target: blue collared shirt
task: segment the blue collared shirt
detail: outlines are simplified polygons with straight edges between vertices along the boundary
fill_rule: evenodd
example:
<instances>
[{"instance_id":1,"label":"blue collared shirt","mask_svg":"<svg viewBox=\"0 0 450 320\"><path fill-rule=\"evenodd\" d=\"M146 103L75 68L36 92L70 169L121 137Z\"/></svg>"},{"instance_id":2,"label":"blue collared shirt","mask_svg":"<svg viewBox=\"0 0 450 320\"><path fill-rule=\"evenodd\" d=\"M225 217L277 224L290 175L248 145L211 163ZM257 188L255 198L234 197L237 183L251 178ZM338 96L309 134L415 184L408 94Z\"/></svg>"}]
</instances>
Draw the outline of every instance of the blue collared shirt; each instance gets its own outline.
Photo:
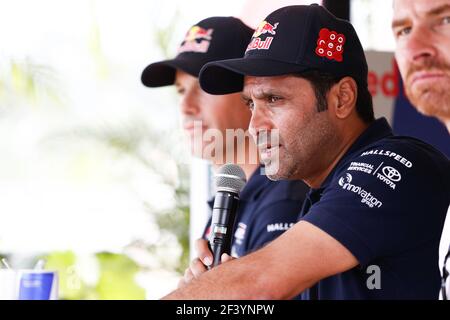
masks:
<instances>
[{"instance_id":1,"label":"blue collared shirt","mask_svg":"<svg viewBox=\"0 0 450 320\"><path fill-rule=\"evenodd\" d=\"M429 145L415 138L394 136L386 120L378 119L353 144L319 188L310 190L300 218L318 227L333 237L348 249L359 262L359 266L347 271L324 279L302 293L302 299L437 299L440 285L440 276L438 266L438 248L445 217L450 201L450 162L444 155Z\"/></svg>"},{"instance_id":2,"label":"blue collared shirt","mask_svg":"<svg viewBox=\"0 0 450 320\"><path fill-rule=\"evenodd\" d=\"M240 257L245 255L260 248L280 235L298 221L299 214L303 204L306 194L309 189L305 183L299 180L285 181L272 181L262 174L258 168L252 175L240 194L240 200L233 233L232 248L231 254L235 257ZM209 234L209 227L211 223L211 218L205 227L204 238L208 240ZM212 209L213 200L207 201Z\"/></svg>"}]
</instances>

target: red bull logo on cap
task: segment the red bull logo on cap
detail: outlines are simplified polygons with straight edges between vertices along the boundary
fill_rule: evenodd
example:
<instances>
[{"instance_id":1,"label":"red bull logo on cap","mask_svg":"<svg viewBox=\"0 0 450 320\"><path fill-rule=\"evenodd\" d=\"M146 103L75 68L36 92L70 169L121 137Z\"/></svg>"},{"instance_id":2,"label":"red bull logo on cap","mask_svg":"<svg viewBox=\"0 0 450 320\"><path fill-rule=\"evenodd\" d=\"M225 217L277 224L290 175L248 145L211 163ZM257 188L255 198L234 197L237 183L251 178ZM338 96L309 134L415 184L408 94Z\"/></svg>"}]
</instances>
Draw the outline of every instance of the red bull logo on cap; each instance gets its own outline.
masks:
<instances>
[{"instance_id":1,"label":"red bull logo on cap","mask_svg":"<svg viewBox=\"0 0 450 320\"><path fill-rule=\"evenodd\" d=\"M319 33L319 37L317 41L317 46L315 51L317 55L321 57L325 57L331 60L335 60L339 62L343 61L343 55L345 40L345 36L335 31L331 31L326 28L322 28Z\"/></svg>"},{"instance_id":2,"label":"red bull logo on cap","mask_svg":"<svg viewBox=\"0 0 450 320\"><path fill-rule=\"evenodd\" d=\"M185 37L185 41L191 41L203 39L209 40L213 39L211 37L213 30L214 29L205 29L198 26L193 26L187 33Z\"/></svg>"},{"instance_id":3,"label":"red bull logo on cap","mask_svg":"<svg viewBox=\"0 0 450 320\"><path fill-rule=\"evenodd\" d=\"M208 51L210 43L214 29L205 29L199 26L193 26L186 34L184 40L178 50L178 53L187 52L195 52L204 53Z\"/></svg>"},{"instance_id":4,"label":"red bull logo on cap","mask_svg":"<svg viewBox=\"0 0 450 320\"><path fill-rule=\"evenodd\" d=\"M274 30L278 27L279 23L278 22L272 25L272 24L266 21L262 21L257 28L254 33L252 37L252 39L247 48L246 52L250 51L251 50L267 50L269 49L274 37L266 37L263 41L260 37L260 36L265 34L276 35L276 31Z\"/></svg>"},{"instance_id":5,"label":"red bull logo on cap","mask_svg":"<svg viewBox=\"0 0 450 320\"><path fill-rule=\"evenodd\" d=\"M276 34L275 30L277 27L279 23L278 22L273 25L266 21L262 21L256 29L252 37L258 37L263 34L270 33L268 34L274 35Z\"/></svg>"}]
</instances>

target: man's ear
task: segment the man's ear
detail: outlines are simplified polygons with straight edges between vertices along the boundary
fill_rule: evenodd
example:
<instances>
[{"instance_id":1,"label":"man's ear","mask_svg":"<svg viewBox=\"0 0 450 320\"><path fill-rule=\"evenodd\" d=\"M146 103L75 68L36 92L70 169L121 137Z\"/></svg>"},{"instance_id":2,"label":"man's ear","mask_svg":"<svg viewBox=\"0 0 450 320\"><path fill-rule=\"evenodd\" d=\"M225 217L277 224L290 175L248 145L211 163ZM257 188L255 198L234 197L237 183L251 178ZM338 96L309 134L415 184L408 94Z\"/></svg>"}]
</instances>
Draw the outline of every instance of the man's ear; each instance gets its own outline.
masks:
<instances>
[{"instance_id":1,"label":"man's ear","mask_svg":"<svg viewBox=\"0 0 450 320\"><path fill-rule=\"evenodd\" d=\"M349 77L344 77L330 89L328 96L328 108L332 109L337 118L344 119L348 117L353 111L356 107L357 95L357 86L356 82L353 78Z\"/></svg>"}]
</instances>

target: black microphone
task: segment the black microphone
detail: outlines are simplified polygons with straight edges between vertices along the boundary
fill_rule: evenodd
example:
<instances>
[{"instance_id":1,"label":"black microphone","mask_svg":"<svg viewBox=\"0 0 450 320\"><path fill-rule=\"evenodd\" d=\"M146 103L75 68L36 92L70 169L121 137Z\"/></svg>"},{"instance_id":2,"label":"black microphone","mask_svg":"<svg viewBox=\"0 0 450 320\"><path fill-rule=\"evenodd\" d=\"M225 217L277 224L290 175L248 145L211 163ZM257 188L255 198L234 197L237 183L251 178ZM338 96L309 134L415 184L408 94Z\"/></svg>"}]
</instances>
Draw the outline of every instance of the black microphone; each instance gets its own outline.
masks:
<instances>
[{"instance_id":1,"label":"black microphone","mask_svg":"<svg viewBox=\"0 0 450 320\"><path fill-rule=\"evenodd\" d=\"M214 177L217 191L214 202L212 213L211 232L209 240L209 245L213 255L213 262L211 266L216 266L220 264L222 254L226 253L230 255L232 236L239 200L239 194L245 185L246 181L245 173L238 165L230 164L226 164L220 168Z\"/></svg>"}]
</instances>

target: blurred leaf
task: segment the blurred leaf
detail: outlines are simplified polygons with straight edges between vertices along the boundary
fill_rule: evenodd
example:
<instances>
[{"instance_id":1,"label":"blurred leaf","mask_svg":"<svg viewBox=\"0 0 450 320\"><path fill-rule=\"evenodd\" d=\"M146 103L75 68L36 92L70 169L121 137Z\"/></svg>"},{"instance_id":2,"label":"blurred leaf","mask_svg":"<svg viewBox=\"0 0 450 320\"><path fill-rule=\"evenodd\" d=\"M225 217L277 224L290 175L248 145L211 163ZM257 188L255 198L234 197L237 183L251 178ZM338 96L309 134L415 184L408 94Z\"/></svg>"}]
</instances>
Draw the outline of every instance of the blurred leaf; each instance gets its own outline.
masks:
<instances>
[{"instance_id":1,"label":"blurred leaf","mask_svg":"<svg viewBox=\"0 0 450 320\"><path fill-rule=\"evenodd\" d=\"M96 288L100 299L112 300L117 299L145 299L145 290L136 284L135 277L139 269L138 265L132 260L125 255L103 252L96 255L100 264L101 272L100 278Z\"/></svg>"},{"instance_id":2,"label":"blurred leaf","mask_svg":"<svg viewBox=\"0 0 450 320\"><path fill-rule=\"evenodd\" d=\"M176 33L174 32L177 26L177 23L180 19L180 12L177 8L172 17L165 28L154 28L157 45L163 53L163 56L167 58L172 56L170 45L173 41L173 37Z\"/></svg>"},{"instance_id":3,"label":"blurred leaf","mask_svg":"<svg viewBox=\"0 0 450 320\"><path fill-rule=\"evenodd\" d=\"M88 46L96 64L96 72L98 77L103 80L107 78L110 73L110 69L108 61L105 55L102 47L100 27L96 16L95 7L95 3L93 0L91 3L91 10L92 20L88 38Z\"/></svg>"},{"instance_id":4,"label":"blurred leaf","mask_svg":"<svg viewBox=\"0 0 450 320\"><path fill-rule=\"evenodd\" d=\"M171 233L175 235L182 249L182 252L179 263L174 270L181 274L188 267L189 263L189 206L186 205L182 206L178 205L175 209L166 211L159 213L156 217L156 221L161 230Z\"/></svg>"},{"instance_id":5,"label":"blurred leaf","mask_svg":"<svg viewBox=\"0 0 450 320\"><path fill-rule=\"evenodd\" d=\"M42 102L51 102L56 105L62 105L63 99L63 94L60 85L60 80L57 78L56 73L51 67L35 63L32 59L26 58L21 60L12 59L9 61L0 61L0 105L7 106L29 105L34 106Z\"/></svg>"},{"instance_id":6,"label":"blurred leaf","mask_svg":"<svg viewBox=\"0 0 450 320\"><path fill-rule=\"evenodd\" d=\"M26 67L15 62L11 62L11 80L12 86L14 91L19 92L23 94L30 100L34 102L36 94L36 89L35 82L33 77L34 75L28 71Z\"/></svg>"},{"instance_id":7,"label":"blurred leaf","mask_svg":"<svg viewBox=\"0 0 450 320\"><path fill-rule=\"evenodd\" d=\"M58 271L59 283L59 299L66 299L75 300L82 299L90 299L95 298L95 294L92 292L92 288L90 288L81 280L76 271L76 255L71 251L65 251L63 252L53 252L44 257L46 261L45 269Z\"/></svg>"}]
</instances>

